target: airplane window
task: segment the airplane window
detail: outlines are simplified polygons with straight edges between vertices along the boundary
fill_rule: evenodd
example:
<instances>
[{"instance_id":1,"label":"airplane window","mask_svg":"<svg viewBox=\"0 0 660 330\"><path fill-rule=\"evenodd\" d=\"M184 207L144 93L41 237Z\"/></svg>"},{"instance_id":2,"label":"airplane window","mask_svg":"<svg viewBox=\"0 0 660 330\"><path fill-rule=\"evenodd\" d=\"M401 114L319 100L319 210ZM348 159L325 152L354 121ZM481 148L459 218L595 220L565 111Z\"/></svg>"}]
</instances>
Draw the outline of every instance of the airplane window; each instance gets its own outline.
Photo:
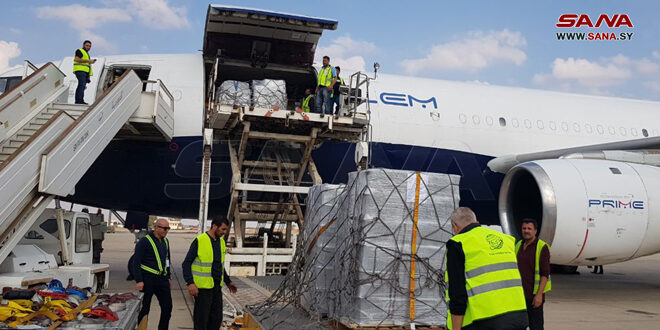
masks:
<instances>
[{"instance_id":1,"label":"airplane window","mask_svg":"<svg viewBox=\"0 0 660 330\"><path fill-rule=\"evenodd\" d=\"M631 128L631 135L636 137L637 135L638 137L638 133L636 129L637 128Z\"/></svg>"},{"instance_id":2,"label":"airplane window","mask_svg":"<svg viewBox=\"0 0 660 330\"><path fill-rule=\"evenodd\" d=\"M489 116L486 116L486 123L490 126L492 126L493 122L493 118Z\"/></svg>"},{"instance_id":3,"label":"airplane window","mask_svg":"<svg viewBox=\"0 0 660 330\"><path fill-rule=\"evenodd\" d=\"M480 119L477 115L473 115L472 120L473 118L473 122L476 126L477 125L480 123Z\"/></svg>"},{"instance_id":4,"label":"airplane window","mask_svg":"<svg viewBox=\"0 0 660 330\"><path fill-rule=\"evenodd\" d=\"M621 174L621 173L620 169L613 167L611 167L609 168L612 173L615 174Z\"/></svg>"},{"instance_id":5,"label":"airplane window","mask_svg":"<svg viewBox=\"0 0 660 330\"><path fill-rule=\"evenodd\" d=\"M467 120L467 118L465 114L460 114L459 117L460 122L464 124L466 124Z\"/></svg>"},{"instance_id":6,"label":"airplane window","mask_svg":"<svg viewBox=\"0 0 660 330\"><path fill-rule=\"evenodd\" d=\"M568 124L566 122L562 122L561 124L562 128L563 131L567 132L569 128L568 129Z\"/></svg>"},{"instance_id":7,"label":"airplane window","mask_svg":"<svg viewBox=\"0 0 660 330\"><path fill-rule=\"evenodd\" d=\"M538 120L537 123L537 127L540 129L544 129L544 125L542 120Z\"/></svg>"},{"instance_id":8,"label":"airplane window","mask_svg":"<svg viewBox=\"0 0 660 330\"><path fill-rule=\"evenodd\" d=\"M517 128L519 127L519 122L518 120L514 118L512 121L514 127Z\"/></svg>"},{"instance_id":9,"label":"airplane window","mask_svg":"<svg viewBox=\"0 0 660 330\"><path fill-rule=\"evenodd\" d=\"M524 123L526 128L530 129L532 126L531 121L529 119L525 119Z\"/></svg>"},{"instance_id":10,"label":"airplane window","mask_svg":"<svg viewBox=\"0 0 660 330\"><path fill-rule=\"evenodd\" d=\"M609 125L608 130L610 135L615 135L616 131L614 127L610 126Z\"/></svg>"},{"instance_id":11,"label":"airplane window","mask_svg":"<svg viewBox=\"0 0 660 330\"><path fill-rule=\"evenodd\" d=\"M602 125L597 125L597 132L602 135L604 133L604 129Z\"/></svg>"},{"instance_id":12,"label":"airplane window","mask_svg":"<svg viewBox=\"0 0 660 330\"><path fill-rule=\"evenodd\" d=\"M644 137L648 137L649 135L647 130L646 129L642 129L642 133Z\"/></svg>"},{"instance_id":13,"label":"airplane window","mask_svg":"<svg viewBox=\"0 0 660 330\"><path fill-rule=\"evenodd\" d=\"M620 127L620 135L625 136L626 136L627 132L625 128L624 127Z\"/></svg>"},{"instance_id":14,"label":"airplane window","mask_svg":"<svg viewBox=\"0 0 660 330\"><path fill-rule=\"evenodd\" d=\"M587 133L591 134L593 131L592 126L589 124L585 124L585 128L587 132Z\"/></svg>"},{"instance_id":15,"label":"airplane window","mask_svg":"<svg viewBox=\"0 0 660 330\"><path fill-rule=\"evenodd\" d=\"M505 118L501 117L500 116L499 121L500 126L504 127L506 126L506 122Z\"/></svg>"},{"instance_id":16,"label":"airplane window","mask_svg":"<svg viewBox=\"0 0 660 330\"><path fill-rule=\"evenodd\" d=\"M573 126L574 131L576 132L580 132L580 125L578 123L574 123Z\"/></svg>"},{"instance_id":17,"label":"airplane window","mask_svg":"<svg viewBox=\"0 0 660 330\"><path fill-rule=\"evenodd\" d=\"M549 126L551 130L556 130L556 125L554 121L550 121Z\"/></svg>"}]
</instances>

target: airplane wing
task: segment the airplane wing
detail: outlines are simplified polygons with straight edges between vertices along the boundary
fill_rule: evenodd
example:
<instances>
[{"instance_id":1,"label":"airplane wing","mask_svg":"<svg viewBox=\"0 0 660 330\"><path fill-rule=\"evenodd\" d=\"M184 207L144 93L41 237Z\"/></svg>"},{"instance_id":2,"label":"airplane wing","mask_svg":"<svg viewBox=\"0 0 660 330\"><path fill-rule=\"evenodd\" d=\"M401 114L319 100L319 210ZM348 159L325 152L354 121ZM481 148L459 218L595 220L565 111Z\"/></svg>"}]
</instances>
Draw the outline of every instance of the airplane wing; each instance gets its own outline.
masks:
<instances>
[{"instance_id":1,"label":"airplane wing","mask_svg":"<svg viewBox=\"0 0 660 330\"><path fill-rule=\"evenodd\" d=\"M488 166L493 172L505 173L518 164L530 161L545 159L566 158L579 158L602 159L619 160L629 162L656 165L660 165L660 151L655 149L660 149L660 136L646 138L575 147L523 154L506 155L495 158L488 162Z\"/></svg>"}]
</instances>

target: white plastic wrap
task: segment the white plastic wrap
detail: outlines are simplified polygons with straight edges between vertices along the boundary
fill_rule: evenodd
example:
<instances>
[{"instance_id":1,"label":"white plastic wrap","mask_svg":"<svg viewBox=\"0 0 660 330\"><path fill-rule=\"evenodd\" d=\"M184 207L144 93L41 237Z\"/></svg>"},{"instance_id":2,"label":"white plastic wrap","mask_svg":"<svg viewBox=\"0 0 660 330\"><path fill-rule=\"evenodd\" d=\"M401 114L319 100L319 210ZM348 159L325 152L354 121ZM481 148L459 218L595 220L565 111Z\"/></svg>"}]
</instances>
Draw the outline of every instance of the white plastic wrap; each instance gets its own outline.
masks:
<instances>
[{"instance_id":1,"label":"white plastic wrap","mask_svg":"<svg viewBox=\"0 0 660 330\"><path fill-rule=\"evenodd\" d=\"M238 81L232 80L227 80L222 83L216 90L216 101L222 104L239 105L244 105L248 106L251 105L251 89L249 83L245 82Z\"/></svg>"},{"instance_id":2,"label":"white plastic wrap","mask_svg":"<svg viewBox=\"0 0 660 330\"><path fill-rule=\"evenodd\" d=\"M277 80L266 79L262 80L252 80L252 102L254 107L273 109L271 108L276 107L283 110L287 108L287 99L286 84L284 80Z\"/></svg>"}]
</instances>

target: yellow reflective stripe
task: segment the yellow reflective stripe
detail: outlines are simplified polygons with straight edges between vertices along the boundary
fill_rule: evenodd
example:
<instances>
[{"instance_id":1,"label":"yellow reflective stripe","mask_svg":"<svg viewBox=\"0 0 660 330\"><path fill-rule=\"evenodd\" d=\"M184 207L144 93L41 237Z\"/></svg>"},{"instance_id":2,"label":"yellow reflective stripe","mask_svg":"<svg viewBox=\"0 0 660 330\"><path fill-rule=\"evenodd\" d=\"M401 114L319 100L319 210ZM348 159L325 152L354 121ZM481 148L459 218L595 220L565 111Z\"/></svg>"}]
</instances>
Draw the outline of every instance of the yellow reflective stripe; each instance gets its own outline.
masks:
<instances>
[{"instance_id":1,"label":"yellow reflective stripe","mask_svg":"<svg viewBox=\"0 0 660 330\"><path fill-rule=\"evenodd\" d=\"M328 66L329 67L324 68L323 67L319 73L319 77L318 82L319 86L329 86L331 85L332 77L332 67Z\"/></svg>"},{"instance_id":2,"label":"yellow reflective stripe","mask_svg":"<svg viewBox=\"0 0 660 330\"><path fill-rule=\"evenodd\" d=\"M205 263L197 261L195 261L194 260L193 265L201 267L212 267L212 263Z\"/></svg>"},{"instance_id":3,"label":"yellow reflective stripe","mask_svg":"<svg viewBox=\"0 0 660 330\"><path fill-rule=\"evenodd\" d=\"M211 273L209 272L202 272L194 271L193 269L192 273L194 276L205 277L212 277Z\"/></svg>"},{"instance_id":4,"label":"yellow reflective stripe","mask_svg":"<svg viewBox=\"0 0 660 330\"><path fill-rule=\"evenodd\" d=\"M468 279L481 275L491 272L494 272L503 270L518 269L517 262L501 262L503 263L491 264L487 265L476 268L465 272L466 279Z\"/></svg>"},{"instance_id":5,"label":"yellow reflective stripe","mask_svg":"<svg viewBox=\"0 0 660 330\"><path fill-rule=\"evenodd\" d=\"M142 269L148 272L152 273L156 275L160 275L160 273L159 271L142 264L141 265L140 264L141 268Z\"/></svg>"},{"instance_id":6,"label":"yellow reflective stripe","mask_svg":"<svg viewBox=\"0 0 660 330\"><path fill-rule=\"evenodd\" d=\"M158 250L155 243L149 234L145 236L150 243L154 252L159 270L157 271L154 270L157 275L167 275L167 269L164 269L162 265ZM168 241L165 237L164 240L166 247L166 254L165 258L167 259L168 257L169 245ZM152 270L154 269L148 267L143 265L143 269L146 267ZM153 274L153 271L149 271L152 272Z\"/></svg>"},{"instance_id":7,"label":"yellow reflective stripe","mask_svg":"<svg viewBox=\"0 0 660 330\"><path fill-rule=\"evenodd\" d=\"M492 291L509 288L521 287L521 279L510 279L508 280L498 281L485 284L475 287L471 288L467 290L468 297L472 297L476 295Z\"/></svg>"}]
</instances>

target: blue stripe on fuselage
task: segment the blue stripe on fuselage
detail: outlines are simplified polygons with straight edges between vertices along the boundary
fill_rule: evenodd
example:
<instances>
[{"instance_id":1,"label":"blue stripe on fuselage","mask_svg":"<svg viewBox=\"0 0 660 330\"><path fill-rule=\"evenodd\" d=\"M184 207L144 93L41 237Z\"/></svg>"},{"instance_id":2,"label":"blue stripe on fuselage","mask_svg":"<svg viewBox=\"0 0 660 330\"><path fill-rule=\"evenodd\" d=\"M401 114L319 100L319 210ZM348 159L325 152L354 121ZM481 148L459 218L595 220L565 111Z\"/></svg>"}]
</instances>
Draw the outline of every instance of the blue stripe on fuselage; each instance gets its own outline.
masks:
<instances>
[{"instance_id":1,"label":"blue stripe on fuselage","mask_svg":"<svg viewBox=\"0 0 660 330\"><path fill-rule=\"evenodd\" d=\"M131 141L113 141L105 150L76 186L76 194L65 199L72 202L111 209L143 211L152 214L196 219L198 215L202 153L202 137L178 137L170 143ZM497 198L503 175L488 171L486 164L492 157L451 150L382 143L372 143L372 167L377 167L457 174L462 176L460 184L461 205L473 208L482 223L499 224L497 213ZM349 172L354 171L354 144L327 141L312 154L324 182L333 183L345 183ZM227 144L214 145L211 173L210 202L209 216L226 214L229 201L231 174Z\"/></svg>"}]
</instances>

